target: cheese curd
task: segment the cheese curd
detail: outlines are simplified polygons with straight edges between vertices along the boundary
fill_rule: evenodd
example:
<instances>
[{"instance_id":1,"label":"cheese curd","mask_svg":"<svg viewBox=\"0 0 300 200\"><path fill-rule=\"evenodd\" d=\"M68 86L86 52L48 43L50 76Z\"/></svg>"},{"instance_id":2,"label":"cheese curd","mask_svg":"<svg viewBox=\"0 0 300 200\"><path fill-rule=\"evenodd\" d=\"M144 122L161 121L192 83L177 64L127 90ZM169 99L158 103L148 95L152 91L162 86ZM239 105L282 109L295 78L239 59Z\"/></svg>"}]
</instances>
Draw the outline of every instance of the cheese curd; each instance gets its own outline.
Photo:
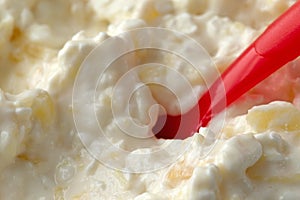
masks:
<instances>
[{"instance_id":1,"label":"cheese curd","mask_svg":"<svg viewBox=\"0 0 300 200\"><path fill-rule=\"evenodd\" d=\"M264 30L267 25L296 1L284 0L269 1L265 0L244 1L234 0L153 0L129 1L63 0L1 0L0 5L0 193L0 199L131 199L138 200L150 199L300 199L300 173L299 157L300 153L300 65L299 60L292 61L247 93L229 108L225 125L217 134L218 140L210 143L209 149L203 153L211 133L208 128L202 128L193 136L184 140L158 140L153 137L140 139L132 136L149 136L149 131L125 134L120 124L127 126L132 119L140 126L152 127L161 111L153 105L162 104L169 113L180 113L174 95L161 87L146 85L137 90L128 102L126 89L139 86L143 83L158 81L173 84L179 97L185 104L184 110L188 110L191 99L186 90L162 66L154 65L137 70L124 85L119 86L119 96L114 96L114 87L122 77L136 65L162 62L181 74L198 97L216 77L214 66L221 72ZM80 68L86 57L97 47L109 39L116 41L122 32L145 27L167 28L185 34L204 47L215 64L206 63L199 73L187 63L169 54L151 51L141 51L126 55L126 62L119 60L103 73L99 87L93 88L90 81L100 75L90 70L86 81L78 86L87 89L80 95L83 99L91 93L96 94L93 102L84 105L80 99L72 99L75 79L84 69ZM94 141L94 136L80 132L74 114L87 130L96 134L99 125L106 136ZM173 46L175 52L181 49L192 52L188 43L179 43ZM90 148L103 149L101 162L91 153ZM123 46L111 46L105 49L108 55L115 53ZM95 112L98 122L88 117L91 110ZM169 145L169 149L155 154L157 150ZM169 163L168 158L175 155L176 159ZM162 39L162 45L171 45ZM118 111L116 117L111 105ZM116 154L121 149L127 153ZM130 115L123 115L128 108ZM136 40L143 36L133 35ZM150 165L158 168L149 170ZM81 141L90 141L87 145ZM136 154L142 155L138 160Z\"/></svg>"}]
</instances>

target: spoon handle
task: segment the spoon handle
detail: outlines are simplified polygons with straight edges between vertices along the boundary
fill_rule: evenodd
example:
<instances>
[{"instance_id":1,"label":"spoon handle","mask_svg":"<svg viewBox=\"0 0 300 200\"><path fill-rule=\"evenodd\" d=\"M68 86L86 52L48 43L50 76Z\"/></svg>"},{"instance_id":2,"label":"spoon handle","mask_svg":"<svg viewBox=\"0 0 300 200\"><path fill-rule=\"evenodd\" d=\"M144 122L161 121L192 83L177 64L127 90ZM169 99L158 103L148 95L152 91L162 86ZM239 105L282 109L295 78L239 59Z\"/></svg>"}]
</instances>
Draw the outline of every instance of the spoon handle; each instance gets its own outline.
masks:
<instances>
[{"instance_id":1,"label":"spoon handle","mask_svg":"<svg viewBox=\"0 0 300 200\"><path fill-rule=\"evenodd\" d=\"M296 58L300 55L300 1L298 1L271 24L225 71L212 85L208 90L201 98L198 103L199 108L203 115L201 117L197 130L202 126L206 126L208 123L214 116L222 111L229 105L249 90L288 62Z\"/></svg>"},{"instance_id":2,"label":"spoon handle","mask_svg":"<svg viewBox=\"0 0 300 200\"><path fill-rule=\"evenodd\" d=\"M284 13L273 22L222 74L208 89L193 108L188 112L178 116L167 115L163 128L157 131L158 127L156 125L153 129L157 138L174 139L183 139L189 137L199 130L199 128L207 126L211 119L221 112L227 107L241 96L288 62L294 59L300 55L300 0L299 0ZM163 117L159 117L158 122L163 121Z\"/></svg>"}]
</instances>

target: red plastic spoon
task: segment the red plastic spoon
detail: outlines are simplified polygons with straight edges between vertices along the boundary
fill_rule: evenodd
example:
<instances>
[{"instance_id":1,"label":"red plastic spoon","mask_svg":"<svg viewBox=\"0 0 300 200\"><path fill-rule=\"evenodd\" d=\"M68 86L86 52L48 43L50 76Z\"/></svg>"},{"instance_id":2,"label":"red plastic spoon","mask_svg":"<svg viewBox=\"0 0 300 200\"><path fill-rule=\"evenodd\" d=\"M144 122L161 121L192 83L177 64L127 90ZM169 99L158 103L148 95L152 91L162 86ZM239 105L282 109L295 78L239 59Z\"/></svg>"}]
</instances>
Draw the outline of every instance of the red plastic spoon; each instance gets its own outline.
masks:
<instances>
[{"instance_id":1,"label":"red plastic spoon","mask_svg":"<svg viewBox=\"0 0 300 200\"><path fill-rule=\"evenodd\" d=\"M193 108L185 114L177 116L160 116L153 130L157 138L173 139L183 139L189 137L199 130L199 128L207 125L213 117L222 111L242 95L288 62L294 59L300 55L300 1L298 1L277 19L240 55L212 85ZM165 123L161 129L163 121Z\"/></svg>"}]
</instances>

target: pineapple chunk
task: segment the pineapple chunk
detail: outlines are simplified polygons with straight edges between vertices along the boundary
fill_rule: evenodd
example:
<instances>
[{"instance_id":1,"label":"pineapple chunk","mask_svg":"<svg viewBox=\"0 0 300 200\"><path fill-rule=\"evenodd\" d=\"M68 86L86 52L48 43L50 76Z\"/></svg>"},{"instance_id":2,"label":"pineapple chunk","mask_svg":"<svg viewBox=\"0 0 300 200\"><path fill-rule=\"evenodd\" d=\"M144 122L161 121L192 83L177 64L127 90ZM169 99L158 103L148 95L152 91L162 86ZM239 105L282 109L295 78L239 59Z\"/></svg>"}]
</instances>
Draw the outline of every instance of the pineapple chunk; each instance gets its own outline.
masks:
<instances>
[{"instance_id":1,"label":"pineapple chunk","mask_svg":"<svg viewBox=\"0 0 300 200\"><path fill-rule=\"evenodd\" d=\"M300 112L295 106L290 103L277 101L278 102L273 102L267 105L264 105L257 107L252 108L248 113L246 117L247 122L251 125L254 131L259 132L263 132L268 130L277 131L295 131L300 129Z\"/></svg>"}]
</instances>

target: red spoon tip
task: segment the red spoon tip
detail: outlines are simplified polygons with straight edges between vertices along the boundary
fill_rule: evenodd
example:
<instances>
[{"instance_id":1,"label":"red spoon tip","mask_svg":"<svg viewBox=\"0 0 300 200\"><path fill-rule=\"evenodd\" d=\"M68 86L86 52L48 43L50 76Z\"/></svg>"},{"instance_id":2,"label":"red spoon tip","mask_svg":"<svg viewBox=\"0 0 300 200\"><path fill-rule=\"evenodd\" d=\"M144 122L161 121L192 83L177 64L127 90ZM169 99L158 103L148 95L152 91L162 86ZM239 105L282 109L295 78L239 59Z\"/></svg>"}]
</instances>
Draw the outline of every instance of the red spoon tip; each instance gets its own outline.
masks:
<instances>
[{"instance_id":1,"label":"red spoon tip","mask_svg":"<svg viewBox=\"0 0 300 200\"><path fill-rule=\"evenodd\" d=\"M209 122L211 118L210 110L206 110L210 107L210 96L208 92L202 96L197 105L194 106L191 110L184 114L175 116L170 115L164 116L159 116L157 122L153 128L153 132L157 138L170 139L184 139L193 135L199 130L200 126L205 127Z\"/></svg>"}]
</instances>

